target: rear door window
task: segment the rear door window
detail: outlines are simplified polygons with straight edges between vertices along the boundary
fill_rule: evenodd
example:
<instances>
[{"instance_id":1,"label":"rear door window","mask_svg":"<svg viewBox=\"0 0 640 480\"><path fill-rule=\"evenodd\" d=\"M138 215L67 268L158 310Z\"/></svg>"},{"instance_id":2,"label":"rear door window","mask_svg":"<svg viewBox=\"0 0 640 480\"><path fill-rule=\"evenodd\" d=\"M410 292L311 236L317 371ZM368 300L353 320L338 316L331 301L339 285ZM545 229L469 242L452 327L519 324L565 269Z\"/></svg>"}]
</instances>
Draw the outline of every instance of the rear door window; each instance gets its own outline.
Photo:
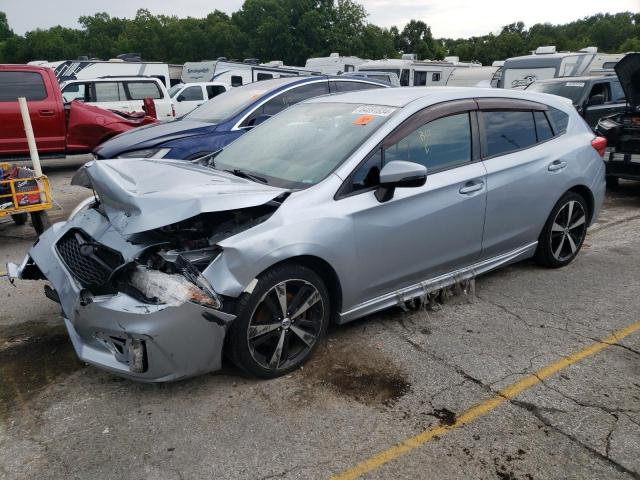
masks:
<instances>
[{"instance_id":1,"label":"rear door window","mask_svg":"<svg viewBox=\"0 0 640 480\"><path fill-rule=\"evenodd\" d=\"M94 82L94 93L92 101L97 102L111 102L128 101L127 96L122 83L120 82Z\"/></svg>"},{"instance_id":2,"label":"rear door window","mask_svg":"<svg viewBox=\"0 0 640 480\"><path fill-rule=\"evenodd\" d=\"M400 160L418 163L424 165L429 172L439 171L458 166L471 162L471 133L469 117L469 113L465 112L436 119L421 126L399 141L385 150L385 164L393 161Z\"/></svg>"},{"instance_id":3,"label":"rear door window","mask_svg":"<svg viewBox=\"0 0 640 480\"><path fill-rule=\"evenodd\" d=\"M612 101L615 102L624 102L626 101L626 97L620 83L616 81L612 82L611 83L611 89Z\"/></svg>"},{"instance_id":4,"label":"rear door window","mask_svg":"<svg viewBox=\"0 0 640 480\"><path fill-rule=\"evenodd\" d=\"M127 82L127 86L129 94L131 100L142 100L145 98L160 99L164 97L158 86L155 82Z\"/></svg>"},{"instance_id":5,"label":"rear door window","mask_svg":"<svg viewBox=\"0 0 640 480\"><path fill-rule=\"evenodd\" d=\"M0 73L0 102L10 102L17 101L17 97L24 97L29 101L37 101L47 99L47 93L42 76L38 72L4 71Z\"/></svg>"},{"instance_id":6,"label":"rear door window","mask_svg":"<svg viewBox=\"0 0 640 480\"><path fill-rule=\"evenodd\" d=\"M182 91L179 96L182 101L200 101L205 99L202 92L202 88L199 86L191 86Z\"/></svg>"},{"instance_id":7,"label":"rear door window","mask_svg":"<svg viewBox=\"0 0 640 480\"><path fill-rule=\"evenodd\" d=\"M224 86L220 85L208 85L210 86L206 86L207 95L208 99L214 98L216 96L222 93L226 92L226 88Z\"/></svg>"},{"instance_id":8,"label":"rear door window","mask_svg":"<svg viewBox=\"0 0 640 480\"><path fill-rule=\"evenodd\" d=\"M483 156L487 157L504 154L529 147L536 143L536 133L533 116L531 111L483 111L482 116L484 125L485 139L485 144L483 150Z\"/></svg>"}]
</instances>

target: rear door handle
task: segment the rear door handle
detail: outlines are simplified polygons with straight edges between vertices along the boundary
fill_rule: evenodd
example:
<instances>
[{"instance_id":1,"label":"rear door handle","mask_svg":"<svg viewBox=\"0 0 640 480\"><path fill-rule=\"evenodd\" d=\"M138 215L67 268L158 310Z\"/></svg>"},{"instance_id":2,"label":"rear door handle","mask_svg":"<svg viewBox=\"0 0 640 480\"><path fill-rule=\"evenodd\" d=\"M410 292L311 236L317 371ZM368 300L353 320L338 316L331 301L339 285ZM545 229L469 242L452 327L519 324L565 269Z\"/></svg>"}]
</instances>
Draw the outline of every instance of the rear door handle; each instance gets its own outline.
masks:
<instances>
[{"instance_id":1,"label":"rear door handle","mask_svg":"<svg viewBox=\"0 0 640 480\"><path fill-rule=\"evenodd\" d=\"M567 163L566 161L558 160L553 161L548 167L548 171L558 171L563 169L567 167Z\"/></svg>"},{"instance_id":2,"label":"rear door handle","mask_svg":"<svg viewBox=\"0 0 640 480\"><path fill-rule=\"evenodd\" d=\"M52 116L55 114L54 110L44 109L39 111L38 113L42 116Z\"/></svg>"},{"instance_id":3,"label":"rear door handle","mask_svg":"<svg viewBox=\"0 0 640 480\"><path fill-rule=\"evenodd\" d=\"M459 189L459 193L464 194L469 194L483 189L484 187L484 182L480 181L475 182L469 181L463 186Z\"/></svg>"}]
</instances>

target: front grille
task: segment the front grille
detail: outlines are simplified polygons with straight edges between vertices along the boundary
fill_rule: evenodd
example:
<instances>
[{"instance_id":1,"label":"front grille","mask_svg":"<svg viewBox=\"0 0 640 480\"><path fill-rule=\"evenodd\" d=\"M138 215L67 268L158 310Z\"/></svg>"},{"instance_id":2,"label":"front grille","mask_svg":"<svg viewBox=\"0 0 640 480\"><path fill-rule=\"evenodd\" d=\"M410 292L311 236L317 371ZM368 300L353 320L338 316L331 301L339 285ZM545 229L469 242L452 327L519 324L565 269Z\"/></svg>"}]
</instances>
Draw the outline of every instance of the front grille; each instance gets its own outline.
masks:
<instances>
[{"instance_id":1,"label":"front grille","mask_svg":"<svg viewBox=\"0 0 640 480\"><path fill-rule=\"evenodd\" d=\"M56 249L67 268L83 287L87 288L106 285L115 268L122 264L123 260L120 254L106 247L95 242L83 232L76 230L70 230L56 243Z\"/></svg>"}]
</instances>

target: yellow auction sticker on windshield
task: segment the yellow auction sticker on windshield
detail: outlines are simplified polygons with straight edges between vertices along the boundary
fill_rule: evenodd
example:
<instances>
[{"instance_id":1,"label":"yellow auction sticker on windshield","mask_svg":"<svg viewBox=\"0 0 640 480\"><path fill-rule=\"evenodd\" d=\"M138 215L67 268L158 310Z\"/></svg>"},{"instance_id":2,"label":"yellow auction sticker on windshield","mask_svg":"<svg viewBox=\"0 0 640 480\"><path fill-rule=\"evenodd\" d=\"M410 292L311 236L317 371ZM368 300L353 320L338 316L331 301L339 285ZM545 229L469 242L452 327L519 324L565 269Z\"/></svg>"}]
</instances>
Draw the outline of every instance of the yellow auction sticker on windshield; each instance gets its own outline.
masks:
<instances>
[{"instance_id":1,"label":"yellow auction sticker on windshield","mask_svg":"<svg viewBox=\"0 0 640 480\"><path fill-rule=\"evenodd\" d=\"M353 125L366 125L375 119L375 116L371 115L361 115L361 116L357 118L353 121Z\"/></svg>"},{"instance_id":2,"label":"yellow auction sticker on windshield","mask_svg":"<svg viewBox=\"0 0 640 480\"><path fill-rule=\"evenodd\" d=\"M377 105L362 105L351 112L354 114L366 115L381 116L388 116L393 113L396 109L392 107Z\"/></svg>"}]
</instances>

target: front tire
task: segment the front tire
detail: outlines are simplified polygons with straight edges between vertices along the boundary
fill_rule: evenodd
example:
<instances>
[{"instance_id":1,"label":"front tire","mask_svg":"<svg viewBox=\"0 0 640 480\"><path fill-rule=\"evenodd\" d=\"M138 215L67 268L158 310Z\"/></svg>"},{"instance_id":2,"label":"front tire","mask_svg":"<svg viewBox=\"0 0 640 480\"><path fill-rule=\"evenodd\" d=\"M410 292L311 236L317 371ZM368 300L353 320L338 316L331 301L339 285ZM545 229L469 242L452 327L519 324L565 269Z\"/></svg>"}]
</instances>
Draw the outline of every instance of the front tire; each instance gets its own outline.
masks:
<instances>
[{"instance_id":1,"label":"front tire","mask_svg":"<svg viewBox=\"0 0 640 480\"><path fill-rule=\"evenodd\" d=\"M535 258L540 265L550 268L558 268L568 265L577 255L584 241L586 235L588 222L588 207L584 198L579 194L572 192L567 192L555 205L545 225L539 238Z\"/></svg>"},{"instance_id":2,"label":"front tire","mask_svg":"<svg viewBox=\"0 0 640 480\"><path fill-rule=\"evenodd\" d=\"M251 294L245 293L239 300L237 317L231 326L227 348L228 355L239 368L252 375L263 378L273 378L281 376L301 366L313 353L324 336L331 316L330 297L322 279L312 269L296 264L286 264L269 270L258 277L258 282Z\"/></svg>"}]
</instances>

